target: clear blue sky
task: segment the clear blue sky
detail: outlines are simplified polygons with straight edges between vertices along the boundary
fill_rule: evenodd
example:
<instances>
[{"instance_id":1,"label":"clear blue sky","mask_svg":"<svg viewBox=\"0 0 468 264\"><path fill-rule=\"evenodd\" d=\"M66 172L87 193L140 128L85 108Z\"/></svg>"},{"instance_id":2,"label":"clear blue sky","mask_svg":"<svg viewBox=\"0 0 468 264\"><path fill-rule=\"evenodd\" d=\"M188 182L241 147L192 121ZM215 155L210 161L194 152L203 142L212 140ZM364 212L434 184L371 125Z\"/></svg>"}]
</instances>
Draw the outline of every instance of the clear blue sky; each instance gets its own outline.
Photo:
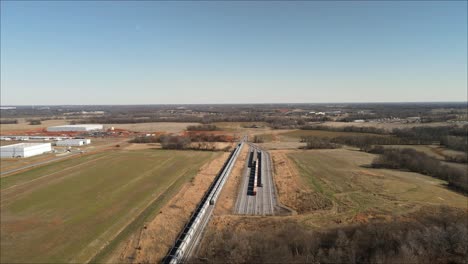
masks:
<instances>
[{"instance_id":1,"label":"clear blue sky","mask_svg":"<svg viewBox=\"0 0 468 264\"><path fill-rule=\"evenodd\" d=\"M467 2L380 1L320 2L216 2L74 1L1 1L1 105L30 104L115 104L300 102L467 101Z\"/></svg>"}]
</instances>

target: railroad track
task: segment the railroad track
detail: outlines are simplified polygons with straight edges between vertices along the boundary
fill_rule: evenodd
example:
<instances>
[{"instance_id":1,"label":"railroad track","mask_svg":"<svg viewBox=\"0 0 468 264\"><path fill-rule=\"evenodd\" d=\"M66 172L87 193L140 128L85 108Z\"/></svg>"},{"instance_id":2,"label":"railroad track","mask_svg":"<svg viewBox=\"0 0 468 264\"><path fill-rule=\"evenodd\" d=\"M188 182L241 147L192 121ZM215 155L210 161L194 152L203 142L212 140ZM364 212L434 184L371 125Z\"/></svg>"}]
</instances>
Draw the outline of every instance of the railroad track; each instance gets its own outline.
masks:
<instances>
[{"instance_id":1,"label":"railroad track","mask_svg":"<svg viewBox=\"0 0 468 264\"><path fill-rule=\"evenodd\" d=\"M253 144L250 144L248 158L244 168L239 191L236 202L235 211L236 214L251 215L274 215L277 202L276 201L276 196L272 176L272 166L270 154L266 151ZM255 175L257 178L255 192L252 193L251 186L249 190L249 185L252 181L251 175L252 166L256 166L258 165Z\"/></svg>"},{"instance_id":2,"label":"railroad track","mask_svg":"<svg viewBox=\"0 0 468 264\"><path fill-rule=\"evenodd\" d=\"M173 264L186 262L195 250L202 236L203 232L211 217L218 197L227 179L230 174L240 152L244 144L245 136L244 138L231 153L213 182L193 213L176 240L173 246L169 251L161 263L168 263Z\"/></svg>"}]
</instances>

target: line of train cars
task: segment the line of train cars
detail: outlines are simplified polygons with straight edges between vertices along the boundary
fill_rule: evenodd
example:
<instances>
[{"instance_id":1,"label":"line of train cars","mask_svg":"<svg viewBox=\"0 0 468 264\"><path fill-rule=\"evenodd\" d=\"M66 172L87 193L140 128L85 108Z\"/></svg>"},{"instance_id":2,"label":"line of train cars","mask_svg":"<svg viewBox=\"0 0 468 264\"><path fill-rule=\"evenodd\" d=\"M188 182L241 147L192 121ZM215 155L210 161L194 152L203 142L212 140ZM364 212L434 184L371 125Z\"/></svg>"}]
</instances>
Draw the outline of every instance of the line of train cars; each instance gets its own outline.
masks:
<instances>
[{"instance_id":1,"label":"line of train cars","mask_svg":"<svg viewBox=\"0 0 468 264\"><path fill-rule=\"evenodd\" d=\"M261 168L262 164L261 159L262 152L260 151L251 150L249 154L248 165L250 169L249 180L247 192L248 195L256 195L257 191L257 187L263 187L262 181L261 178Z\"/></svg>"}]
</instances>

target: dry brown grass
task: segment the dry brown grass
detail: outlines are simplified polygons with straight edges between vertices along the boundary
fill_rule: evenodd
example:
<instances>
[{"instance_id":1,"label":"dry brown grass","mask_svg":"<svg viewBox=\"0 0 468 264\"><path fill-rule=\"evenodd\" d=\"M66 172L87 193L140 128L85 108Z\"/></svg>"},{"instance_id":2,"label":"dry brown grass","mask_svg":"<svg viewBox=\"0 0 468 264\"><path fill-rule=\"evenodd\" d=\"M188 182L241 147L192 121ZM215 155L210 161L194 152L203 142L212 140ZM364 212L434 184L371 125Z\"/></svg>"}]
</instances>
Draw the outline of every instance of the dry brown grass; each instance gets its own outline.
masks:
<instances>
[{"instance_id":1,"label":"dry brown grass","mask_svg":"<svg viewBox=\"0 0 468 264\"><path fill-rule=\"evenodd\" d=\"M311 189L324 195L336 204L336 211L332 210L326 213L322 212L318 214L314 213L304 216L304 221L312 225L326 225L333 221L337 223L361 221L365 219L384 219L414 211L424 205L445 205L467 209L466 197L446 188L446 182L438 179L416 173L393 170L367 168L366 165L371 163L375 155L362 152L343 149L321 150L295 151L288 154L294 165L298 170L301 177Z\"/></svg>"},{"instance_id":2,"label":"dry brown grass","mask_svg":"<svg viewBox=\"0 0 468 264\"><path fill-rule=\"evenodd\" d=\"M239 189L239 187L242 177L244 166L246 162L248 153L249 153L248 146L244 145L232 170L230 175L223 188L220 194L214 213L216 215L232 214L235 205L236 199Z\"/></svg>"},{"instance_id":3,"label":"dry brown grass","mask_svg":"<svg viewBox=\"0 0 468 264\"><path fill-rule=\"evenodd\" d=\"M106 263L159 263L173 244L177 236L189 218L191 214L223 164L229 153L225 153L215 159L204 165L190 183L185 184L179 192L167 203L162 208L157 216L146 225L146 227L134 233L131 237L120 244L104 261Z\"/></svg>"},{"instance_id":4,"label":"dry brown grass","mask_svg":"<svg viewBox=\"0 0 468 264\"><path fill-rule=\"evenodd\" d=\"M65 125L69 124L70 120L63 120L65 119L57 120L51 120L41 121L42 125L29 125L29 124L25 119L21 118L19 119L18 120L19 124L0 124L0 134L3 135L8 135L9 132L20 131L25 131L37 129L44 129L50 126Z\"/></svg>"},{"instance_id":5,"label":"dry brown grass","mask_svg":"<svg viewBox=\"0 0 468 264\"><path fill-rule=\"evenodd\" d=\"M331 201L319 193L312 191L310 187L306 184L300 176L295 166L293 166L287 156L287 151L272 151L271 154L274 166L274 180L276 184L278 192L278 197L281 203L301 214L321 209L330 209L332 205Z\"/></svg>"}]
</instances>

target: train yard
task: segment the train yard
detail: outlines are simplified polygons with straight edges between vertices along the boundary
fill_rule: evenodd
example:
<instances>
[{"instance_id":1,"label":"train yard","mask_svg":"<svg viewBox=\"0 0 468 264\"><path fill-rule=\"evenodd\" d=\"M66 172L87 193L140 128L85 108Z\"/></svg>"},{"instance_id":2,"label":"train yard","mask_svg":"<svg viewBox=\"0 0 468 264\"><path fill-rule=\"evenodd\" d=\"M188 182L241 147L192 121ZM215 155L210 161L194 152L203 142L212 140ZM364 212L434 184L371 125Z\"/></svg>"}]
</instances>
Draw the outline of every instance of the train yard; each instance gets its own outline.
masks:
<instances>
[{"instance_id":1,"label":"train yard","mask_svg":"<svg viewBox=\"0 0 468 264\"><path fill-rule=\"evenodd\" d=\"M269 153L252 144L249 144L248 160L244 165L241 183L234 211L235 214L254 215L274 215L277 203L275 195L275 190L273 182L271 158ZM221 191L231 172L244 144L246 138L245 136L232 152L213 182L192 214L189 220L180 233L173 246L168 252L162 263L182 263L188 261L192 255L196 252L197 247L203 235L204 230L211 218L216 202Z\"/></svg>"},{"instance_id":2,"label":"train yard","mask_svg":"<svg viewBox=\"0 0 468 264\"><path fill-rule=\"evenodd\" d=\"M247 164L245 164L235 207L235 214L252 215L274 215L277 203L275 193L272 175L272 168L271 159L269 153L261 149L255 145L250 144L249 155Z\"/></svg>"}]
</instances>

